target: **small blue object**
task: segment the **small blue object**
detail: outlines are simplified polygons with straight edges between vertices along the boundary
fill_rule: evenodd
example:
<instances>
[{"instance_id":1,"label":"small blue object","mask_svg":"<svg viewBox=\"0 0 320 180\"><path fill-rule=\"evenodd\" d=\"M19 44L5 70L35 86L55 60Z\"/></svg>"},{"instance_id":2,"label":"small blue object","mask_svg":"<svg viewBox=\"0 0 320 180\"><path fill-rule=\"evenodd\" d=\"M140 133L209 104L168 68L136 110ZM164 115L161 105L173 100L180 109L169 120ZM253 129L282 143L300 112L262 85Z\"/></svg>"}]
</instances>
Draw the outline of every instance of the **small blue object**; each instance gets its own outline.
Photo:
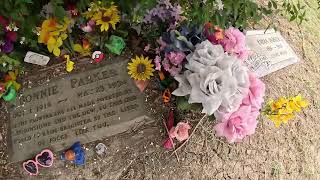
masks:
<instances>
[{"instance_id":1,"label":"small blue object","mask_svg":"<svg viewBox=\"0 0 320 180\"><path fill-rule=\"evenodd\" d=\"M70 148L63 152L61 156L61 160L67 160L77 165L84 165L85 163L85 154L84 150L81 145L79 141L78 141L74 143ZM74 152L75 158L74 156L74 160L68 160L68 158L66 158L66 152L70 150Z\"/></svg>"}]
</instances>

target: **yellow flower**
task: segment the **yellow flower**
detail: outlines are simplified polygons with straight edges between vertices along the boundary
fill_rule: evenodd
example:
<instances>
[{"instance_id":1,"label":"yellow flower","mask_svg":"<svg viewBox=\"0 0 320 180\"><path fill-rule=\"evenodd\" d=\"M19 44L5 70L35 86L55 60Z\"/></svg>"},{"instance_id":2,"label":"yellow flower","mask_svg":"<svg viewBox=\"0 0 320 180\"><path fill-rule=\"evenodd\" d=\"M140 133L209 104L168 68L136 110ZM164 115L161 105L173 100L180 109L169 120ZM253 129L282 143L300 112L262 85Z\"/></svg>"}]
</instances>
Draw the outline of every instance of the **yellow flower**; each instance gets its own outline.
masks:
<instances>
[{"instance_id":1,"label":"yellow flower","mask_svg":"<svg viewBox=\"0 0 320 180\"><path fill-rule=\"evenodd\" d=\"M38 42L41 43L46 44L49 52L53 53L55 56L59 56L61 51L60 50L60 46L62 46L64 40L68 37L66 32L69 24L70 24L70 20L68 18L64 18L64 20L63 24L58 24L56 19L52 18L44 21L43 21L40 32L40 37L39 35Z\"/></svg>"},{"instance_id":2,"label":"yellow flower","mask_svg":"<svg viewBox=\"0 0 320 180\"><path fill-rule=\"evenodd\" d=\"M308 102L304 99L303 100L301 95L299 95L297 96L293 98L292 97L293 102L295 102L297 106L301 107L299 108L304 108L308 106Z\"/></svg>"},{"instance_id":3,"label":"yellow flower","mask_svg":"<svg viewBox=\"0 0 320 180\"><path fill-rule=\"evenodd\" d=\"M119 11L117 10L116 6L111 6L110 8L106 9L100 11L95 14L94 15L92 19L95 20L97 25L101 25L100 28L101 32L106 31L108 31L110 26L110 24L113 29L116 29L115 25L120 21Z\"/></svg>"},{"instance_id":4,"label":"yellow flower","mask_svg":"<svg viewBox=\"0 0 320 180\"><path fill-rule=\"evenodd\" d=\"M55 36L59 34L59 32L55 31L57 24L57 23L56 19L52 18L50 19L44 20L42 24L40 34L38 38L38 42L41 43L42 43L46 44L51 36Z\"/></svg>"},{"instance_id":5,"label":"yellow flower","mask_svg":"<svg viewBox=\"0 0 320 180\"><path fill-rule=\"evenodd\" d=\"M75 52L77 52L81 54L83 56L87 56L91 54L91 48L89 47L84 46L79 44L75 44L73 48Z\"/></svg>"},{"instance_id":6,"label":"yellow flower","mask_svg":"<svg viewBox=\"0 0 320 180\"><path fill-rule=\"evenodd\" d=\"M17 77L19 73L19 70L17 69L13 70L15 71L10 71L9 70L8 75L10 78L11 79L4 84L6 85L10 83L14 86L15 90L17 91L21 88L21 84L16 81Z\"/></svg>"},{"instance_id":7,"label":"yellow flower","mask_svg":"<svg viewBox=\"0 0 320 180\"><path fill-rule=\"evenodd\" d=\"M66 60L66 70L67 72L71 72L74 68L74 62L70 60L70 56L68 55L64 55L64 57Z\"/></svg>"},{"instance_id":8,"label":"yellow flower","mask_svg":"<svg viewBox=\"0 0 320 180\"><path fill-rule=\"evenodd\" d=\"M281 98L272 104L272 110L274 110L282 108L288 101L288 100L282 97Z\"/></svg>"},{"instance_id":9,"label":"yellow flower","mask_svg":"<svg viewBox=\"0 0 320 180\"><path fill-rule=\"evenodd\" d=\"M62 46L63 42L61 37L60 37L56 39L54 37L50 37L49 42L48 40L47 47L49 52L54 54L55 56L59 56L61 51L60 51L59 47Z\"/></svg>"},{"instance_id":10,"label":"yellow flower","mask_svg":"<svg viewBox=\"0 0 320 180\"><path fill-rule=\"evenodd\" d=\"M145 80L150 79L151 76L153 76L153 72L155 71L153 68L154 65L151 63L151 59L150 61L147 56L145 59L143 55L141 55L141 57L136 56L136 58L132 59L131 58L132 62L129 62L127 67L129 71L128 73L133 79L138 80Z\"/></svg>"},{"instance_id":11,"label":"yellow flower","mask_svg":"<svg viewBox=\"0 0 320 180\"><path fill-rule=\"evenodd\" d=\"M281 123L286 123L290 120L294 118L294 113L296 112L300 112L302 108L306 107L309 103L305 100L299 95L288 99L288 98L283 97L280 98L276 101L269 101L265 109L263 114L264 114L274 123L276 127L280 127Z\"/></svg>"}]
</instances>

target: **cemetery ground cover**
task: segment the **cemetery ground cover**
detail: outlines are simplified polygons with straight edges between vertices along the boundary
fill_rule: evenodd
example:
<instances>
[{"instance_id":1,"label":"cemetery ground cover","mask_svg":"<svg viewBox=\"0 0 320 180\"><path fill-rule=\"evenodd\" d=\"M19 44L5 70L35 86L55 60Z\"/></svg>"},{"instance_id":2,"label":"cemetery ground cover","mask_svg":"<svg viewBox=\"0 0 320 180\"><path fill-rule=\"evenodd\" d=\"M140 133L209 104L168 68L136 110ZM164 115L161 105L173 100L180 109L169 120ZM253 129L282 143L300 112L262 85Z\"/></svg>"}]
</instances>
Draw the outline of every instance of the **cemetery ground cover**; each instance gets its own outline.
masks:
<instances>
[{"instance_id":1,"label":"cemetery ground cover","mask_svg":"<svg viewBox=\"0 0 320 180\"><path fill-rule=\"evenodd\" d=\"M159 105L161 97L158 92L156 83L150 85L146 91L146 99L147 109L154 115L154 122L138 128L130 133L126 133L85 145L87 160L85 167L74 166L57 160L52 168L41 168L38 179L239 179L320 179L320 173L318 168L320 164L320 141L319 126L320 90L320 65L319 56L320 36L317 28L320 22L320 13L314 7L314 1L306 1L309 17L309 21L303 23L300 27L295 24L279 17L275 17L275 25L301 59L300 63L285 68L262 78L267 85L266 99L282 96L301 93L309 100L310 105L291 122L280 128L276 128L264 117L260 116L257 133L238 144L229 144L214 136L208 118L199 127L186 146L177 152L178 158L162 148L162 141L166 135L162 121L166 119L168 114L168 105ZM37 179L27 176L23 172L20 164L9 164L8 160L6 143L0 143L0 179ZM63 65L55 65L45 70L50 77L55 77L64 74ZM179 117L190 122L194 127L202 116L196 113L180 114ZM0 141L6 142L7 132L7 111L1 111L1 118L6 122L1 127ZM107 145L107 153L102 156L96 155L94 147L99 141ZM47 76L40 78L33 75L34 79L24 82L26 86L37 83L42 83L47 80ZM270 19L265 19L261 26L255 28L266 28ZM85 69L85 61L83 66L78 71Z\"/></svg>"}]
</instances>

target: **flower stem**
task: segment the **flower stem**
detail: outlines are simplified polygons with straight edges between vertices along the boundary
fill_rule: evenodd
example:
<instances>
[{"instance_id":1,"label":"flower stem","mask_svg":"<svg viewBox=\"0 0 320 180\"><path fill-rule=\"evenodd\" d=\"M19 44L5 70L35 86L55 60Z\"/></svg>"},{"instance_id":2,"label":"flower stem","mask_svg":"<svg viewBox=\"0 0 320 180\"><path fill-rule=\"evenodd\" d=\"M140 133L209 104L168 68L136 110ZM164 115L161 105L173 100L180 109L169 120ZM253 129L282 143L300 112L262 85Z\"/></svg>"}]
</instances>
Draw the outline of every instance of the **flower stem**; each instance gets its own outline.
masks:
<instances>
[{"instance_id":1,"label":"flower stem","mask_svg":"<svg viewBox=\"0 0 320 180\"><path fill-rule=\"evenodd\" d=\"M74 45L72 37L69 31L67 31L68 33L69 46L70 44L69 48L70 46L70 51L73 56L74 54L74 50L73 49Z\"/></svg>"}]
</instances>

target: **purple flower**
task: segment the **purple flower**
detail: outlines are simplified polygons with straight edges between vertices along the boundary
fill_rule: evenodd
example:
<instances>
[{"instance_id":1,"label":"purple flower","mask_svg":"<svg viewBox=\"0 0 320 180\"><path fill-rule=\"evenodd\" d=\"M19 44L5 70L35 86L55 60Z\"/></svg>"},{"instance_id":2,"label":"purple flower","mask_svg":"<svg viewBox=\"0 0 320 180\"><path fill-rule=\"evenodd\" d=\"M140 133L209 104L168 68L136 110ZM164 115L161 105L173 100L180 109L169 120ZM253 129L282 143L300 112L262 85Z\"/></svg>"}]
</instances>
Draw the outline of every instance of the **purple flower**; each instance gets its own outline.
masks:
<instances>
[{"instance_id":1,"label":"purple flower","mask_svg":"<svg viewBox=\"0 0 320 180\"><path fill-rule=\"evenodd\" d=\"M170 53L166 53L166 55L165 55L168 60L169 58L170 63L176 66L180 65L182 63L186 56L183 52L177 52L171 51Z\"/></svg>"},{"instance_id":2,"label":"purple flower","mask_svg":"<svg viewBox=\"0 0 320 180\"><path fill-rule=\"evenodd\" d=\"M182 69L182 65L181 64L185 56L184 57L181 55L176 59L172 59L173 63L174 62L179 64L173 64L169 58L167 54L166 55L166 59L165 57L163 61L162 60L162 65L165 71L169 72L171 76L175 76L180 73ZM176 56L172 55L170 58L176 58Z\"/></svg>"},{"instance_id":3,"label":"purple flower","mask_svg":"<svg viewBox=\"0 0 320 180\"><path fill-rule=\"evenodd\" d=\"M147 11L146 16L145 14L143 22L149 24L158 25L159 21L164 22L166 22L169 26L168 28L169 30L175 28L177 25L179 23L186 19L185 17L181 15L183 12L181 6L177 4L173 5L170 2L170 0L158 0L157 2L158 4L152 9Z\"/></svg>"},{"instance_id":4,"label":"purple flower","mask_svg":"<svg viewBox=\"0 0 320 180\"><path fill-rule=\"evenodd\" d=\"M12 42L10 41L5 41L4 45L1 47L1 50L5 53L9 53L13 51L14 46Z\"/></svg>"}]
</instances>

